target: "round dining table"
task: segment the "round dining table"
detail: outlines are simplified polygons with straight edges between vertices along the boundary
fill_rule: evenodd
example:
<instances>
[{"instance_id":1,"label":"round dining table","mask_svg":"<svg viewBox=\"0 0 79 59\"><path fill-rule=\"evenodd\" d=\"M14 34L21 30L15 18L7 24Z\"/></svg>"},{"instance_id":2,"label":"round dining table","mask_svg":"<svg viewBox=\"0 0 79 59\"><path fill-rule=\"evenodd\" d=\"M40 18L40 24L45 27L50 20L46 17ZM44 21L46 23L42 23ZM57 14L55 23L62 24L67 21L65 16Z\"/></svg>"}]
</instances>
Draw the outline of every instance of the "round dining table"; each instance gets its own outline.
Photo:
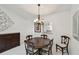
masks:
<instances>
[{"instance_id":1,"label":"round dining table","mask_svg":"<svg viewBox=\"0 0 79 59\"><path fill-rule=\"evenodd\" d=\"M32 42L34 47L34 48L38 49L39 55L43 54L41 53L42 49L43 48L47 46L48 46L50 39L46 38L48 39L44 39L40 37L35 37L30 40L28 41L31 42Z\"/></svg>"}]
</instances>

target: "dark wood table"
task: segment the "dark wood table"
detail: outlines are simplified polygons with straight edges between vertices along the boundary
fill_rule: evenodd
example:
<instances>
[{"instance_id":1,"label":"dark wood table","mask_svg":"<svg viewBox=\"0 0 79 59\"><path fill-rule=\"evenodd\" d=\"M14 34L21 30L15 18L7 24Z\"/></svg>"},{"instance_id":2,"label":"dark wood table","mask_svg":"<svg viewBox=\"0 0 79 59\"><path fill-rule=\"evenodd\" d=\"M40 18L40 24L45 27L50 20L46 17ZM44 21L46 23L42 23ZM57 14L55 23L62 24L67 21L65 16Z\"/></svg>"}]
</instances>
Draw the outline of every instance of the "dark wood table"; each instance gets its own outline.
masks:
<instances>
[{"instance_id":1,"label":"dark wood table","mask_svg":"<svg viewBox=\"0 0 79 59\"><path fill-rule=\"evenodd\" d=\"M33 43L33 45L37 50L38 48L39 54L39 55L43 54L41 52L42 48L43 48L49 44L50 39L46 38L48 39L44 39L40 37L35 37L30 40L29 41Z\"/></svg>"}]
</instances>

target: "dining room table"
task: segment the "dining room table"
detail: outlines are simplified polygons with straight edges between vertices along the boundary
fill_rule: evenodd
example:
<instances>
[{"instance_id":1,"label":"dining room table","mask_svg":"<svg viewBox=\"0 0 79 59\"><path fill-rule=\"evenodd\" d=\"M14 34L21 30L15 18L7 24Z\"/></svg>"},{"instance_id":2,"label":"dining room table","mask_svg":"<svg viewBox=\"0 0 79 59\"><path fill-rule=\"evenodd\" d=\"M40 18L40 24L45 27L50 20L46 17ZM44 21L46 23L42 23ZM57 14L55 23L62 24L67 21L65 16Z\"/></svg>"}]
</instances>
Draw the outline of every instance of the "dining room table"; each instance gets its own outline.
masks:
<instances>
[{"instance_id":1,"label":"dining room table","mask_svg":"<svg viewBox=\"0 0 79 59\"><path fill-rule=\"evenodd\" d=\"M45 39L40 37L35 37L27 41L34 43L33 44L34 48L38 49L38 54L41 55L42 55L42 48L43 48L49 45L50 38L49 40L49 38Z\"/></svg>"}]
</instances>

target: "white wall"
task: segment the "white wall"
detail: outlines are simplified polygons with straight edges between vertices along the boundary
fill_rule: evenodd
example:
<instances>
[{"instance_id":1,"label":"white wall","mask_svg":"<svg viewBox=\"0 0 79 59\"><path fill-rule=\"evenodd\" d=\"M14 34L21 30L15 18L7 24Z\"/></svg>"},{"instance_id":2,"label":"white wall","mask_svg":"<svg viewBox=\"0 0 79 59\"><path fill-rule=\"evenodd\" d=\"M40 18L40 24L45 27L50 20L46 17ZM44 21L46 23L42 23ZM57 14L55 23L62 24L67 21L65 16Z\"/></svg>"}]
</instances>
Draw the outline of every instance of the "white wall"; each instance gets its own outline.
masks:
<instances>
[{"instance_id":1,"label":"white wall","mask_svg":"<svg viewBox=\"0 0 79 59\"><path fill-rule=\"evenodd\" d=\"M46 16L45 19L45 20L49 21L52 25L52 27L55 34L56 32L56 35L61 35L65 34L70 36L71 34L71 14L70 9L69 11L65 11L58 13Z\"/></svg>"},{"instance_id":2,"label":"white wall","mask_svg":"<svg viewBox=\"0 0 79 59\"><path fill-rule=\"evenodd\" d=\"M16 32L20 32L21 36L20 38L21 38L21 41L20 42L23 43L23 41L26 39L26 37L28 34L33 34L33 19L35 19L36 18L26 12L26 14L20 15L20 13L22 13L22 11L20 11L20 13L11 10L11 9L5 7L5 6L0 6L0 9L6 13L7 13L8 16L11 18L12 21L14 21L15 24L12 25L11 27L8 28L7 30L4 30L4 31L0 32L0 34L3 34L3 33L5 34L5 33L16 33ZM25 15L27 16L26 18L23 17L23 15L25 16ZM24 11L23 13L25 13ZM18 9L19 10L19 9ZM29 18L28 17L29 17Z\"/></svg>"},{"instance_id":3,"label":"white wall","mask_svg":"<svg viewBox=\"0 0 79 59\"><path fill-rule=\"evenodd\" d=\"M71 20L71 12L70 12L71 10L67 10L67 11L59 12L59 13L55 13L56 14L48 15L48 16L45 16L45 20L49 21L52 24L52 28L53 28L53 34L52 35L53 38L54 38L54 44L59 43L61 39L60 38L61 35L68 35L70 38L72 37L72 20ZM71 46L70 45L71 45L71 40L70 39L69 52L71 54ZM55 46L55 45L54 46ZM55 48L55 47L54 47ZM55 51L55 50L54 51Z\"/></svg>"}]
</instances>

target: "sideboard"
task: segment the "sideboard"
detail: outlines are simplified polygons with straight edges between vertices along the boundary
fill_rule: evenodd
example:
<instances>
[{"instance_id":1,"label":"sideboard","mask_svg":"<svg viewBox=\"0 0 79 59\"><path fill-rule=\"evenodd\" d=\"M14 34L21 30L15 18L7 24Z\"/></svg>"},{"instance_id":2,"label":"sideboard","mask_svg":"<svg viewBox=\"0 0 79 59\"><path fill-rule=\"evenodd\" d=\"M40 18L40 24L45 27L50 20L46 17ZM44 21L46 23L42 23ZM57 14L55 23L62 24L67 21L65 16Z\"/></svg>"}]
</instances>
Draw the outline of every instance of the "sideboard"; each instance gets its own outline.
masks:
<instances>
[{"instance_id":1,"label":"sideboard","mask_svg":"<svg viewBox=\"0 0 79 59\"><path fill-rule=\"evenodd\" d=\"M0 53L1 53L15 47L20 46L20 33L8 33L6 34L0 34Z\"/></svg>"}]
</instances>

